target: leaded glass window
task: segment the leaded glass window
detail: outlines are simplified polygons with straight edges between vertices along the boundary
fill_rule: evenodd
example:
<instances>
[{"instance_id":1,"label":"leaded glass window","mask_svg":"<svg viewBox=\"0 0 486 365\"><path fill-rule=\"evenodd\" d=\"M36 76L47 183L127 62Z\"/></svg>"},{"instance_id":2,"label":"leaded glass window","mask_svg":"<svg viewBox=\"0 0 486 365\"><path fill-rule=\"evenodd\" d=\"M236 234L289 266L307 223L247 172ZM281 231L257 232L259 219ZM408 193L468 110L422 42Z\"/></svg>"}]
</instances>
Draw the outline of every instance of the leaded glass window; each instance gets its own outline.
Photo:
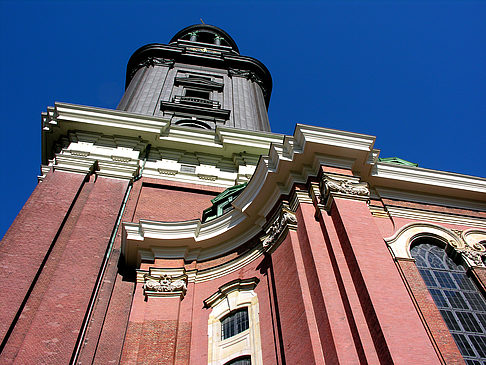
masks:
<instances>
[{"instance_id":1,"label":"leaded glass window","mask_svg":"<svg viewBox=\"0 0 486 365\"><path fill-rule=\"evenodd\" d=\"M244 331L249 328L248 308L244 308L239 310L232 312L221 320L222 328L222 338L223 340Z\"/></svg>"},{"instance_id":2,"label":"leaded glass window","mask_svg":"<svg viewBox=\"0 0 486 365\"><path fill-rule=\"evenodd\" d=\"M445 250L433 244L429 241L422 241L411 249L411 256L416 259L416 264L429 290L463 357L468 365L486 365L486 302L472 280L467 274L463 266L455 263L447 254Z\"/></svg>"}]
</instances>

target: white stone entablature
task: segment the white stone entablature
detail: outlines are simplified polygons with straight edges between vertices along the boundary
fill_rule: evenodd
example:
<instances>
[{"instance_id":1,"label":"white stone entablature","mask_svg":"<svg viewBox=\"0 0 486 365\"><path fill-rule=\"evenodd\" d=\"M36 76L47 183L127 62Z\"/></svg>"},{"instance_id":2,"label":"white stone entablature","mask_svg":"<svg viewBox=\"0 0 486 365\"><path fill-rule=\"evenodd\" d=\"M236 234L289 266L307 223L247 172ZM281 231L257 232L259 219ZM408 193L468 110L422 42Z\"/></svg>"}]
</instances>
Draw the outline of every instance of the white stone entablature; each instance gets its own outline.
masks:
<instances>
[{"instance_id":1,"label":"white stone entablature","mask_svg":"<svg viewBox=\"0 0 486 365\"><path fill-rule=\"evenodd\" d=\"M407 197L421 203L446 205L452 202L452 206L479 211L486 211L486 179L378 161L379 151L374 148L375 137L366 135L298 124L292 137L266 132L255 132L217 126L216 130L200 130L171 125L166 119L118 111L59 103L43 116L43 159L56 142L61 144L60 151L49 164L53 169L86 173L90 171L103 176L131 179L142 176L197 184L227 187L249 180L249 184L232 203L234 209L211 222L201 224L200 220L184 222L154 222L141 220L137 223L124 223L123 249L127 262L136 263L140 252L160 252L159 248L177 248L206 259L222 254L261 234L268 221L270 213L282 196L290 194L295 183L304 183L319 174L321 165L351 170L352 178L367 187L373 197ZM404 215L413 213L409 208L396 208L392 214ZM476 228L483 227L484 218L469 218ZM457 222L464 222L460 216Z\"/></svg>"}]
</instances>

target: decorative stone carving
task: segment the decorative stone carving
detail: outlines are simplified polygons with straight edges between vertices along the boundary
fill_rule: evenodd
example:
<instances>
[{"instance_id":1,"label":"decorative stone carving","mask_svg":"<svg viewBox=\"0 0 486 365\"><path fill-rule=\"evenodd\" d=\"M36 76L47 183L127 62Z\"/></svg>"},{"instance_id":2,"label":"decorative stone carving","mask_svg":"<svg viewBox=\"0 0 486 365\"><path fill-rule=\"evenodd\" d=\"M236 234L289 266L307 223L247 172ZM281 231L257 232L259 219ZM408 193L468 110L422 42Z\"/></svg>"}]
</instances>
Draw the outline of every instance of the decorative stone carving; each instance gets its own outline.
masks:
<instances>
[{"instance_id":1,"label":"decorative stone carving","mask_svg":"<svg viewBox=\"0 0 486 365\"><path fill-rule=\"evenodd\" d=\"M231 77L235 76L239 77L243 77L258 84L262 90L265 97L267 95L267 91L261 78L251 71L232 68L229 68L228 73L229 76Z\"/></svg>"},{"instance_id":2,"label":"decorative stone carving","mask_svg":"<svg viewBox=\"0 0 486 365\"><path fill-rule=\"evenodd\" d=\"M130 76L131 77L141 68L145 67L164 66L171 67L174 65L175 61L172 59L166 59L158 57L147 57L149 58L145 59L132 69Z\"/></svg>"},{"instance_id":3,"label":"decorative stone carving","mask_svg":"<svg viewBox=\"0 0 486 365\"><path fill-rule=\"evenodd\" d=\"M86 157L90 155L90 152L89 151L85 151L71 150L71 155L77 156Z\"/></svg>"},{"instance_id":4,"label":"decorative stone carving","mask_svg":"<svg viewBox=\"0 0 486 365\"><path fill-rule=\"evenodd\" d=\"M113 161L120 162L130 162L131 160L131 158L129 157L118 156L112 155L111 157Z\"/></svg>"},{"instance_id":5,"label":"decorative stone carving","mask_svg":"<svg viewBox=\"0 0 486 365\"><path fill-rule=\"evenodd\" d=\"M197 174L199 175L197 175L199 179L209 181L215 181L217 180L217 176L213 175Z\"/></svg>"},{"instance_id":6,"label":"decorative stone carving","mask_svg":"<svg viewBox=\"0 0 486 365\"><path fill-rule=\"evenodd\" d=\"M169 175L173 176L177 174L178 172L178 170L176 170L166 169L158 168L158 172L161 174L165 175Z\"/></svg>"},{"instance_id":7,"label":"decorative stone carving","mask_svg":"<svg viewBox=\"0 0 486 365\"><path fill-rule=\"evenodd\" d=\"M470 250L465 250L459 251L463 256L468 263L472 266L480 266L484 267L485 265L482 257L486 257L486 252L482 251L478 251L472 250L468 249Z\"/></svg>"},{"instance_id":8,"label":"decorative stone carving","mask_svg":"<svg viewBox=\"0 0 486 365\"><path fill-rule=\"evenodd\" d=\"M156 276L151 276L145 273L144 278L144 283L143 288L146 296L179 296L184 297L187 289L187 276L184 275L176 277L172 277L168 275Z\"/></svg>"},{"instance_id":9,"label":"decorative stone carving","mask_svg":"<svg viewBox=\"0 0 486 365\"><path fill-rule=\"evenodd\" d=\"M332 201L331 196L345 197L350 198L361 199L368 200L370 193L367 182L357 182L351 179L331 177L331 176L324 175L320 183L321 201L325 206L325 209L328 210Z\"/></svg>"},{"instance_id":10,"label":"decorative stone carving","mask_svg":"<svg viewBox=\"0 0 486 365\"><path fill-rule=\"evenodd\" d=\"M477 266L486 267L484 260L486 256L486 230L480 229L469 229L465 230L449 229L433 223L418 222L407 224L399 229L393 236L385 239L395 258L404 259L412 259L410 252L410 245L416 238L427 237L434 238L446 243L446 251L450 252L452 251L460 255L465 263L469 267L473 267Z\"/></svg>"},{"instance_id":11,"label":"decorative stone carving","mask_svg":"<svg viewBox=\"0 0 486 365\"><path fill-rule=\"evenodd\" d=\"M290 226L295 228L297 224L297 220L295 214L287 208L283 207L280 212L274 219L265 232L265 235L261 239L262 244L265 251L270 251L275 245L283 232Z\"/></svg>"}]
</instances>

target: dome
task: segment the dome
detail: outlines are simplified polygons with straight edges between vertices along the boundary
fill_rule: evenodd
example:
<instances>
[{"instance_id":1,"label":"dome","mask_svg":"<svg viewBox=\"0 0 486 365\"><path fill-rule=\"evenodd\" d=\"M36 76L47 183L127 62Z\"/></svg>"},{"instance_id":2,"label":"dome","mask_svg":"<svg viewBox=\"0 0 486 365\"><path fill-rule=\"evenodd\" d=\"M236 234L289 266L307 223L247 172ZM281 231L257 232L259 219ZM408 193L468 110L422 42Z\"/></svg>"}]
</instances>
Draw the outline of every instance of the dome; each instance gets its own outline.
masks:
<instances>
[{"instance_id":1,"label":"dome","mask_svg":"<svg viewBox=\"0 0 486 365\"><path fill-rule=\"evenodd\" d=\"M198 42L210 44L217 44L230 47L236 52L239 53L239 50L235 42L228 33L221 29L217 27L212 25L202 24L197 24L186 27L173 36L170 43L176 42L181 39L186 40L192 40Z\"/></svg>"}]
</instances>

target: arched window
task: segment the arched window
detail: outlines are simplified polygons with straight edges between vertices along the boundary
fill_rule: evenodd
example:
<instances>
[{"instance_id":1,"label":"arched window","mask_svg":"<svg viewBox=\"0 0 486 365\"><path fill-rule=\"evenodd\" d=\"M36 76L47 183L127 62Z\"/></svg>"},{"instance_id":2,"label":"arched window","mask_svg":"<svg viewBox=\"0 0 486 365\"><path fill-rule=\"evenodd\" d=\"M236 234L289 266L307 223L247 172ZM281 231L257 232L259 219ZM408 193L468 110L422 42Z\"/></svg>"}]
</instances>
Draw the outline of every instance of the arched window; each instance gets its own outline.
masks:
<instances>
[{"instance_id":1,"label":"arched window","mask_svg":"<svg viewBox=\"0 0 486 365\"><path fill-rule=\"evenodd\" d=\"M462 265L456 264L447 254L444 249L438 247L433 239L421 239L415 241L410 252L416 263L422 277L454 339L459 348L462 355L468 364L475 365L486 364L486 302L474 283Z\"/></svg>"},{"instance_id":2,"label":"arched window","mask_svg":"<svg viewBox=\"0 0 486 365\"><path fill-rule=\"evenodd\" d=\"M226 363L225 365L251 365L251 357L249 356L243 356L232 360Z\"/></svg>"},{"instance_id":3,"label":"arched window","mask_svg":"<svg viewBox=\"0 0 486 365\"><path fill-rule=\"evenodd\" d=\"M244 308L239 310L232 312L225 317L221 320L222 336L223 340L233 336L244 331L249 328L248 309Z\"/></svg>"}]
</instances>

